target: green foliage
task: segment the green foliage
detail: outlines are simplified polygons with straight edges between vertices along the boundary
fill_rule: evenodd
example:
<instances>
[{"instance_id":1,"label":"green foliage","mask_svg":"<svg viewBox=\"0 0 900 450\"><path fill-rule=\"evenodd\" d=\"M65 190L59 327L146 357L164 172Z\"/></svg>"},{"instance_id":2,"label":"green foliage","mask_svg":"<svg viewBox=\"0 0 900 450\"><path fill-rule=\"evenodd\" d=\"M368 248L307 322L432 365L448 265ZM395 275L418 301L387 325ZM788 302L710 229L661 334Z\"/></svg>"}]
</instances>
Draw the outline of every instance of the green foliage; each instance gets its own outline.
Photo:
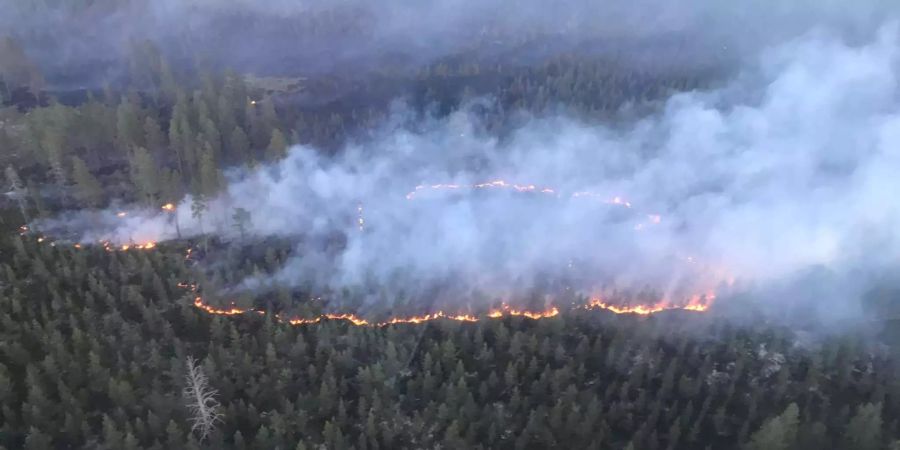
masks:
<instances>
[{"instance_id":1,"label":"green foliage","mask_svg":"<svg viewBox=\"0 0 900 450\"><path fill-rule=\"evenodd\" d=\"M142 147L137 147L131 154L130 162L131 170L131 178L133 183L137 189L139 196L146 205L156 205L159 201L161 191L160 176L157 165L153 158L148 150Z\"/></svg>"},{"instance_id":2,"label":"green foliage","mask_svg":"<svg viewBox=\"0 0 900 450\"><path fill-rule=\"evenodd\" d=\"M743 441L750 448L885 448L883 437L896 436L900 394L893 383L898 373L894 363L840 339L827 340L820 351L799 349L778 333L698 320L690 315L640 318L585 311L534 321L518 317L469 323L445 322L360 328L338 320L297 327L278 322L270 315L212 316L192 306L194 293L177 285L198 276L185 267L183 248L163 246L156 252L107 252L93 246L81 249L16 238L0 245L0 251L12 256L0 268L0 445L9 448L78 448L94 446L121 448L432 448L652 448L664 449L737 448ZM223 420L204 444L189 436L190 422L181 393L186 355L200 356L211 387L217 390ZM261 299L260 306L312 314L321 302L278 294ZM785 392L765 376L768 361L758 356L760 345L785 356ZM810 396L806 371L816 360L820 387ZM841 384L836 382L844 367L869 367ZM686 394L668 380L686 380L693 388ZM856 349L829 359L830 348ZM222 264L225 254L213 256Z\"/></svg>"},{"instance_id":3,"label":"green foliage","mask_svg":"<svg viewBox=\"0 0 900 450\"><path fill-rule=\"evenodd\" d=\"M103 201L103 191L100 182L92 175L84 161L78 157L72 157L72 163L73 179L75 190L75 196L83 205L94 207L99 206Z\"/></svg>"},{"instance_id":4,"label":"green foliage","mask_svg":"<svg viewBox=\"0 0 900 450\"><path fill-rule=\"evenodd\" d=\"M767 420L763 423L762 427L751 436L750 444L748 448L752 450L788 450L794 448L796 440L799 417L799 410L797 404L791 403L782 414Z\"/></svg>"},{"instance_id":5,"label":"green foliage","mask_svg":"<svg viewBox=\"0 0 900 450\"><path fill-rule=\"evenodd\" d=\"M285 157L287 152L287 142L283 133L277 129L273 129L267 150L267 158L271 161L277 161Z\"/></svg>"},{"instance_id":6,"label":"green foliage","mask_svg":"<svg viewBox=\"0 0 900 450\"><path fill-rule=\"evenodd\" d=\"M116 114L116 136L118 145L121 149L126 150L134 146L141 146L145 145L143 123L138 99L133 98L133 96L126 96L122 102L118 106Z\"/></svg>"},{"instance_id":7,"label":"green foliage","mask_svg":"<svg viewBox=\"0 0 900 450\"><path fill-rule=\"evenodd\" d=\"M522 110L537 114L562 109L574 116L591 120L612 117L619 106L630 104L635 110L651 108L672 92L700 87L712 78L712 73L702 66L686 73L649 74L596 58L550 57L525 67L496 64L486 65L461 57L411 69L389 70L366 81L371 89L341 89L340 80L324 75L287 83L316 97L318 85L331 86L323 91L346 91L340 97L320 103L313 97L312 106L276 101L281 88L273 88L262 79L229 72L217 73L181 67L177 72L152 42L132 42L127 85L117 91L108 85L99 102L91 92L83 102L71 105L50 101L46 106L35 107L20 119L25 129L11 134L0 125L0 143L18 150L9 157L20 165L38 164L43 172L28 176L40 183L52 178L60 188L83 181L68 179L75 168L67 166L76 156L85 162L110 199L137 198L150 204L175 192L199 192L211 197L222 185L221 169L226 166L252 166L261 161L274 161L284 157L289 142L309 144L330 152L349 136L368 132L389 120L391 99L408 98L411 107L421 112L434 111L445 115L467 100L488 94L499 106L483 116L487 130L500 130ZM0 61L7 60L18 78L34 77L24 55L16 42L6 39L0 47ZM110 172L127 164L132 168L133 192L122 192L121 180ZM144 152L143 148L154 163L148 168Z\"/></svg>"},{"instance_id":8,"label":"green foliage","mask_svg":"<svg viewBox=\"0 0 900 450\"><path fill-rule=\"evenodd\" d=\"M515 318L466 324L446 322L373 328L332 321L295 327L274 320L273 315L211 316L193 306L194 294L177 283L204 277L187 270L182 249L164 247L153 253L108 253L96 248L53 247L15 236L0 245L0 324L0 446L7 448L521 448L628 448L639 449L750 448L883 448L899 434L900 378L895 363L853 342L832 338L820 349L799 349L775 331L691 321L689 317L620 318L587 311L539 321ZM136 198L153 208L192 193L191 213L203 227L209 200L223 187L222 168L284 158L289 140L332 151L350 135L368 133L388 119L391 98L408 98L411 109L447 114L466 100L485 94L496 100L498 108L482 114L487 131L503 130L522 110L536 114L561 111L589 120L609 119L625 103L638 112L650 110L672 92L696 89L714 80L705 69L663 74L638 71L602 59L553 57L522 67L468 60L464 55L413 69L391 69L364 79L365 89L342 89L340 77L312 76L302 88L315 97L319 85L348 93L302 105L274 101L277 95L234 72L181 77L151 42L136 42L128 66L132 91L126 95L109 87L102 96L67 105L52 101L13 116L2 132L7 179L25 219L52 208L40 189L48 180L63 188L73 183L76 198L85 205L100 206L106 198ZM189 435L190 424L180 395L184 356L199 355L222 404L223 424L203 445ZM214 271L211 283L227 284L278 267L289 249L269 247L223 251L217 268L241 264L236 271ZM0 41L0 75L4 86L42 84L17 42ZM311 315L322 311L322 303L283 291L258 301L239 295L237 304ZM785 365L768 379L757 351L760 345L785 356ZM236 207L231 218L242 237L251 223L249 211ZM127 166L133 189L117 175ZM400 311L406 299L384 299Z\"/></svg>"},{"instance_id":9,"label":"green foliage","mask_svg":"<svg viewBox=\"0 0 900 450\"><path fill-rule=\"evenodd\" d=\"M883 444L881 440L881 432L883 424L881 414L882 404L865 404L860 406L848 425L845 434L844 447L862 450L874 450L882 448Z\"/></svg>"},{"instance_id":10,"label":"green foliage","mask_svg":"<svg viewBox=\"0 0 900 450\"><path fill-rule=\"evenodd\" d=\"M250 212L243 208L239 207L234 209L234 213L232 217L233 221L233 226L237 229L240 234L242 239L245 237L246 230L247 230L251 223L251 216Z\"/></svg>"}]
</instances>

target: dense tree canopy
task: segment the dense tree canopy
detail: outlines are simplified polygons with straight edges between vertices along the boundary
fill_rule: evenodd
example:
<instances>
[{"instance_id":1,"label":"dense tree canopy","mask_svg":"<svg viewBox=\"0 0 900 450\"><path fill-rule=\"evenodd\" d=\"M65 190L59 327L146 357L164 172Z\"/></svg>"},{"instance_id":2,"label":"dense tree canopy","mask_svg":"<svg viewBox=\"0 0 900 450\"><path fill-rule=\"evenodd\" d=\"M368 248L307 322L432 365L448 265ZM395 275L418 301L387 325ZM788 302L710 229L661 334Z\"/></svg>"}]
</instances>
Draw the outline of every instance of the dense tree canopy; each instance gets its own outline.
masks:
<instances>
[{"instance_id":1,"label":"dense tree canopy","mask_svg":"<svg viewBox=\"0 0 900 450\"><path fill-rule=\"evenodd\" d=\"M894 365L851 337L830 339L813 348L794 347L789 331L733 325L688 315L635 318L588 311L539 320L516 317L471 323L441 322L383 327L358 327L339 321L298 327L276 321L272 315L212 316L192 306L193 293L178 284L193 277L176 243L154 252L113 252L15 237L2 250L12 257L3 265L0 354L1 446L32 448L98 446L106 448L378 448L551 448L732 448L744 443L750 448L822 448L823 443L841 442L841 448L887 448L887 437L897 435L900 386ZM207 442L199 443L189 432L191 426L182 393L186 357L197 357L221 403L222 421Z\"/></svg>"},{"instance_id":2,"label":"dense tree canopy","mask_svg":"<svg viewBox=\"0 0 900 450\"><path fill-rule=\"evenodd\" d=\"M103 207L116 200L158 207L193 193L192 214L203 222L208 200L224 186L224 169L282 159L292 144L308 144L333 152L345 140L365 135L389 118L392 98L404 98L416 115L445 115L476 96L491 96L497 106L482 111L488 128L499 135L524 111L536 115L561 112L591 119L616 120L627 103L631 112L651 109L673 92L702 87L716 80L704 70L662 74L619 66L607 60L555 55L527 66L446 57L415 69L368 73L344 87L339 77L306 78L304 87L339 86L340 95L303 103L253 77L193 68L176 72L154 44L136 44L127 86L87 91L78 101L64 102L41 93L42 79L17 43L0 39L0 156L8 191L0 267L0 446L10 449L81 448L291 448L302 449L483 448L774 449L887 449L900 434L900 374L889 352L856 335L826 336L812 346L797 346L790 330L675 313L645 318L584 311L538 320L516 317L467 323L438 321L422 325L356 326L339 320L295 327L278 321L266 305L306 309L310 300L287 292L278 299L241 299L270 312L229 317L210 315L193 305L195 293L183 286L205 278L238 278L236 272L207 274L186 265L183 250L194 243L206 254L220 249L205 236L198 242L168 242L155 251L107 251L98 245L81 248L14 232L23 221L68 209ZM190 432L192 425L183 395L187 358L195 358L217 395L222 421L204 442ZM258 243L254 256L221 250L222 267L239 267L243 274L275 268L283 249ZM242 236L256 218L238 207L230 218ZM17 101L10 89L26 86L36 101Z\"/></svg>"}]
</instances>

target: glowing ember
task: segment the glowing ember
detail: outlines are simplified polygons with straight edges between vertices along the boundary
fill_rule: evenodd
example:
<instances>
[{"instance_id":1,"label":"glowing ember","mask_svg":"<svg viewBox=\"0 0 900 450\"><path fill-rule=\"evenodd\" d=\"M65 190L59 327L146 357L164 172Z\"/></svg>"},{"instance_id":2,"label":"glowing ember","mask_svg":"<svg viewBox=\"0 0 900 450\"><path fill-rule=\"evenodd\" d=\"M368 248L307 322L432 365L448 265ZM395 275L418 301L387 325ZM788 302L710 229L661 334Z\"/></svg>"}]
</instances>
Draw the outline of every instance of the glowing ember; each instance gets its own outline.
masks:
<instances>
[{"instance_id":1,"label":"glowing ember","mask_svg":"<svg viewBox=\"0 0 900 450\"><path fill-rule=\"evenodd\" d=\"M179 282L178 284L177 282L177 287L184 289L187 289L193 292L196 292L197 288L197 286L198 285L189 283L183 282Z\"/></svg>"},{"instance_id":2,"label":"glowing ember","mask_svg":"<svg viewBox=\"0 0 900 450\"><path fill-rule=\"evenodd\" d=\"M546 194L556 194L555 190L547 187L539 188L533 184L523 185L507 182L503 180L496 180L472 185L444 184L419 185L415 187L413 191L407 194L406 198L412 200L415 196L417 191L428 190L452 190L464 188L471 189L502 189L513 190L519 192L536 192Z\"/></svg>"},{"instance_id":3,"label":"glowing ember","mask_svg":"<svg viewBox=\"0 0 900 450\"><path fill-rule=\"evenodd\" d=\"M110 241L101 240L97 242L106 252L121 251L126 251L131 249L142 250L152 250L156 248L157 244L156 242L151 241L140 244L125 244L118 246L114 246ZM39 236L36 240L39 244L49 240L43 236ZM75 243L71 245L77 249L82 249L83 245L80 243ZM56 242L51 241L48 243L52 246L56 246Z\"/></svg>"},{"instance_id":4,"label":"glowing ember","mask_svg":"<svg viewBox=\"0 0 900 450\"><path fill-rule=\"evenodd\" d=\"M175 205L171 203L167 203L161 207L162 210L171 212L175 210Z\"/></svg>"},{"instance_id":5,"label":"glowing ember","mask_svg":"<svg viewBox=\"0 0 900 450\"><path fill-rule=\"evenodd\" d=\"M502 180L496 180L487 182L469 185L449 184L422 184L415 187L414 190L406 194L406 199L413 200L418 192L426 190L431 190L435 191L440 190L477 189L499 189L512 190L518 192L531 192L559 196L558 190L548 187L538 187L532 184L525 185L512 183ZM618 196L616 196L610 199L594 192L588 191L579 191L571 194L570 198L596 198L605 203L630 208L631 203Z\"/></svg>"}]
</instances>

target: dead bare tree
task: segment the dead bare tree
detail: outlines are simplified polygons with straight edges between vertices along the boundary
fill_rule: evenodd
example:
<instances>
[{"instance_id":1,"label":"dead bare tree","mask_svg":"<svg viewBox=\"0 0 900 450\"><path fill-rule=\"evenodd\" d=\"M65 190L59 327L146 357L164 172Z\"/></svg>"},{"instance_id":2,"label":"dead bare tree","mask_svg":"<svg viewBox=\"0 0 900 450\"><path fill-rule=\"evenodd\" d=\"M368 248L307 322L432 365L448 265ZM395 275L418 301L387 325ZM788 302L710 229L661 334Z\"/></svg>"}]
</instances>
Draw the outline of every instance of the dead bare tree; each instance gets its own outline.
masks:
<instances>
[{"instance_id":1,"label":"dead bare tree","mask_svg":"<svg viewBox=\"0 0 900 450\"><path fill-rule=\"evenodd\" d=\"M221 420L222 415L218 411L220 405L216 397L217 391L209 387L207 377L195 358L188 356L186 363L187 367L186 384L183 394L187 402L187 406L191 413L192 426L191 431L198 434L198 438L202 442L214 428L216 422Z\"/></svg>"}]
</instances>

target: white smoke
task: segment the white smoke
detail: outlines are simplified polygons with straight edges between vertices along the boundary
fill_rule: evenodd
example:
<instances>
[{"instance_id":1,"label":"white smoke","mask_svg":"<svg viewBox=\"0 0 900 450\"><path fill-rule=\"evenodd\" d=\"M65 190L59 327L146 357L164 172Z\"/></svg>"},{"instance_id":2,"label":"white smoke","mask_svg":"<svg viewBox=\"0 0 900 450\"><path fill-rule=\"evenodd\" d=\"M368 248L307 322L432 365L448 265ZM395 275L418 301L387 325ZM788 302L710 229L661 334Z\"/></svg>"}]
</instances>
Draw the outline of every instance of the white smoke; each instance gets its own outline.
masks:
<instances>
[{"instance_id":1,"label":"white smoke","mask_svg":"<svg viewBox=\"0 0 900 450\"><path fill-rule=\"evenodd\" d=\"M42 66L46 78L64 87L76 82L82 87L95 87L122 75L115 62L127 59L133 41L149 40L159 43L170 60L183 61L198 56L226 67L272 75L317 73L321 71L379 69L384 60L412 62L411 67L447 56L478 50L483 64L525 65L553 54L603 55L620 62L639 61L643 69L651 66L695 68L699 65L727 65L766 46L796 37L814 26L827 26L855 39L866 38L887 18L900 15L900 4L894 0L761 0L737 2L714 0L560 0L549 7L545 1L533 0L435 0L431 1L389 0L366 1L356 0L276 0L263 2L247 0L159 0L151 2L119 2L86 8L78 2L35 2L0 0L0 35L10 34L22 40L28 54Z\"/></svg>"},{"instance_id":2,"label":"white smoke","mask_svg":"<svg viewBox=\"0 0 900 450\"><path fill-rule=\"evenodd\" d=\"M203 228L236 239L230 218L236 206L250 211L252 236L291 236L299 242L291 259L275 277L248 281L248 285L319 283L331 288L370 282L410 289L455 281L501 292L516 291L548 276L562 277L581 290L650 286L673 298L735 278L756 283L775 283L817 266L842 273L878 273L897 263L900 206L893 200L900 188L900 110L898 100L898 27L884 26L875 41L853 46L822 30L770 49L724 88L707 92L684 92L673 96L659 113L623 127L560 118L533 118L502 140L484 133L474 108L465 108L445 119L384 129L379 139L348 146L338 157L328 158L309 148L295 146L284 161L252 171L230 173L227 191L211 201ZM154 212L98 232L112 238L174 238L173 218ZM554 194L516 193L509 189L421 189L411 201L405 196L419 184L445 183L465 186L497 179L554 190ZM186 199L177 209L181 232L189 236L201 231ZM328 246L335 233L346 237L346 245ZM616 195L629 201L631 208L609 203ZM359 204L365 226L359 231ZM573 195L590 190L595 197Z\"/></svg>"}]
</instances>

